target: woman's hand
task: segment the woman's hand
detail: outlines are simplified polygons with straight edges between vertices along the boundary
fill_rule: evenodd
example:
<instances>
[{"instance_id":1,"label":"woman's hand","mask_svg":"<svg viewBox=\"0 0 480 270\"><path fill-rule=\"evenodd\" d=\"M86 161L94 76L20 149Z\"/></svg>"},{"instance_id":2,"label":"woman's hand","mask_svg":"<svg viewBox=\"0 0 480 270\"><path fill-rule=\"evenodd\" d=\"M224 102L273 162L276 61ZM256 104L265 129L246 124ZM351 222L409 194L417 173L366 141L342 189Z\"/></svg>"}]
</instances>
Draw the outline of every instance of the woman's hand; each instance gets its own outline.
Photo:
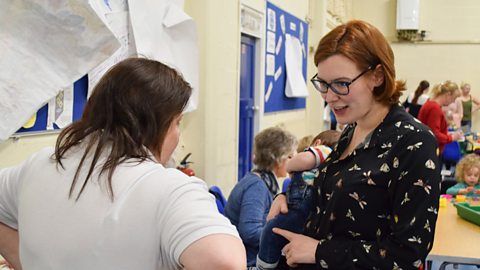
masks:
<instances>
[{"instance_id":1,"label":"woman's hand","mask_svg":"<svg viewBox=\"0 0 480 270\"><path fill-rule=\"evenodd\" d=\"M281 213L285 214L288 213L288 207L286 199L286 196L283 194L278 194L275 199L272 203L272 205L269 212L267 216L267 221L271 220L279 214Z\"/></svg>"},{"instance_id":2,"label":"woman's hand","mask_svg":"<svg viewBox=\"0 0 480 270\"><path fill-rule=\"evenodd\" d=\"M300 263L311 264L315 264L315 254L319 241L313 238L300 234L295 233L285 230L277 228L273 228L273 232L282 236L288 240L289 242L282 250L286 257L287 263L290 266L294 267Z\"/></svg>"}]
</instances>

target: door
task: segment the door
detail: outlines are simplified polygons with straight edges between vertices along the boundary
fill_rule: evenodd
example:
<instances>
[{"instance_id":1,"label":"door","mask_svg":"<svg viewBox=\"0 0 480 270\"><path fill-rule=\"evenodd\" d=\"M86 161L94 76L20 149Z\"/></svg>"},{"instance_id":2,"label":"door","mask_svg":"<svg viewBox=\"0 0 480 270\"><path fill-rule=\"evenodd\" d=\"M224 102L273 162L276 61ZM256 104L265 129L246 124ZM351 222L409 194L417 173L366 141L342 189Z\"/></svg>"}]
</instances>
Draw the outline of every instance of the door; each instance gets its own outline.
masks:
<instances>
[{"instance_id":1,"label":"door","mask_svg":"<svg viewBox=\"0 0 480 270\"><path fill-rule=\"evenodd\" d=\"M240 93L239 116L239 138L238 161L238 181L248 172L252 169L252 158L254 114L257 108L256 108L254 100L255 64L255 39L246 35L241 35L241 59L240 82Z\"/></svg>"}]
</instances>

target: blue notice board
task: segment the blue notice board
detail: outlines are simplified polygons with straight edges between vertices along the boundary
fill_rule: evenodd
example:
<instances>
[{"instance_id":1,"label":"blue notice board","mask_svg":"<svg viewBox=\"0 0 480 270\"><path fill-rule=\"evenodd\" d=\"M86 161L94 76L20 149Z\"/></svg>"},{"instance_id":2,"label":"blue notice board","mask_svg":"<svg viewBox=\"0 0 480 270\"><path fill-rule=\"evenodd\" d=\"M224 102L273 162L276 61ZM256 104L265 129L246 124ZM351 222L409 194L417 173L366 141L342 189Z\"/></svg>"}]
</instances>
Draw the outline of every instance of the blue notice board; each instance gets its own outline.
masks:
<instances>
[{"instance_id":1,"label":"blue notice board","mask_svg":"<svg viewBox=\"0 0 480 270\"><path fill-rule=\"evenodd\" d=\"M299 39L303 49L303 62L302 69L303 77L306 78L307 68L308 24L304 21L296 17L267 1L266 39L265 72L265 87L264 112L272 112L288 110L301 109L305 108L306 98L290 98L285 95L286 77L285 52L285 34L289 34Z\"/></svg>"},{"instance_id":2,"label":"blue notice board","mask_svg":"<svg viewBox=\"0 0 480 270\"><path fill-rule=\"evenodd\" d=\"M88 75L84 75L84 76L75 82L73 86L73 109L72 120L73 122L80 119L82 115L85 104L86 104L88 92ZM36 114L36 120L33 126L29 128L21 128L12 136L19 135L25 135L30 133L35 134L45 132L47 132L48 108L48 103L38 110ZM54 129L57 130L60 128L54 124Z\"/></svg>"}]
</instances>

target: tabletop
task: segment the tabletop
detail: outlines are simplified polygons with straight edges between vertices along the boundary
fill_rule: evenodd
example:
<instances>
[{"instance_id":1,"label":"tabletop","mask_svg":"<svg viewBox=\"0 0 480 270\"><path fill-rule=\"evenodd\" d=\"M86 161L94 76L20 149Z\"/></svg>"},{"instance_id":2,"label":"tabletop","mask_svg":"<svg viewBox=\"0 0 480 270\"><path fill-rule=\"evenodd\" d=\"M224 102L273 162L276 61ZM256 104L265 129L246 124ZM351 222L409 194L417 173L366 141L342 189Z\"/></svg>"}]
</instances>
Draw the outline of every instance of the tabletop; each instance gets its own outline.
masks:
<instances>
[{"instance_id":1,"label":"tabletop","mask_svg":"<svg viewBox=\"0 0 480 270\"><path fill-rule=\"evenodd\" d=\"M464 219L457 215L457 211L455 207L451 202L447 202L447 205L439 208L439 210L435 233L434 244L432 249L428 256L427 260L435 260L459 263L480 264L480 226L479 226Z\"/></svg>"}]
</instances>

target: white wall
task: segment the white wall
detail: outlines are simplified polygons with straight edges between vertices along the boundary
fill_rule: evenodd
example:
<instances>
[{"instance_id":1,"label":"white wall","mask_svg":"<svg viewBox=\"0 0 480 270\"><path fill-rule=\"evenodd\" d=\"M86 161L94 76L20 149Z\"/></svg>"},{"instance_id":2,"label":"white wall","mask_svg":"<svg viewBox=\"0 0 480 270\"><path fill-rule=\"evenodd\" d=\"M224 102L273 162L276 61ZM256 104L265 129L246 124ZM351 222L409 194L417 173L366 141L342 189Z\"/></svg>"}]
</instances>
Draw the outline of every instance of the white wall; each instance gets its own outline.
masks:
<instances>
[{"instance_id":1,"label":"white wall","mask_svg":"<svg viewBox=\"0 0 480 270\"><path fill-rule=\"evenodd\" d=\"M198 175L209 183L218 185L225 190L236 182L236 149L238 118L239 72L240 42L239 9L240 5L239 1L233 0L218 1L214 0L186 0L185 5L186 12L192 16L196 22L199 36L200 68L200 93L199 110L185 116L182 128L182 141L185 152L192 152L191 160L195 162L192 166Z\"/></svg>"},{"instance_id":2,"label":"white wall","mask_svg":"<svg viewBox=\"0 0 480 270\"><path fill-rule=\"evenodd\" d=\"M447 80L452 80L459 84L463 81L471 82L473 96L480 97L480 68L478 61L480 54L480 36L478 30L480 26L480 17L477 13L480 9L480 1L474 0L457 1L441 0L420 0L419 25L421 30L427 30L432 43L401 43L395 42L396 31L395 27L396 17L396 0L355 0L353 6L353 17L368 21L378 27L390 41L395 54L395 62L398 79L403 79L407 81L408 93L415 90L421 80L428 80L431 85ZM480 113L473 114L473 129L477 131L480 127Z\"/></svg>"},{"instance_id":3,"label":"white wall","mask_svg":"<svg viewBox=\"0 0 480 270\"><path fill-rule=\"evenodd\" d=\"M21 137L17 139L10 139L0 144L0 168L16 165L25 159L32 154L47 146L54 146L58 134L45 134L41 135L37 135L33 136Z\"/></svg>"}]
</instances>

